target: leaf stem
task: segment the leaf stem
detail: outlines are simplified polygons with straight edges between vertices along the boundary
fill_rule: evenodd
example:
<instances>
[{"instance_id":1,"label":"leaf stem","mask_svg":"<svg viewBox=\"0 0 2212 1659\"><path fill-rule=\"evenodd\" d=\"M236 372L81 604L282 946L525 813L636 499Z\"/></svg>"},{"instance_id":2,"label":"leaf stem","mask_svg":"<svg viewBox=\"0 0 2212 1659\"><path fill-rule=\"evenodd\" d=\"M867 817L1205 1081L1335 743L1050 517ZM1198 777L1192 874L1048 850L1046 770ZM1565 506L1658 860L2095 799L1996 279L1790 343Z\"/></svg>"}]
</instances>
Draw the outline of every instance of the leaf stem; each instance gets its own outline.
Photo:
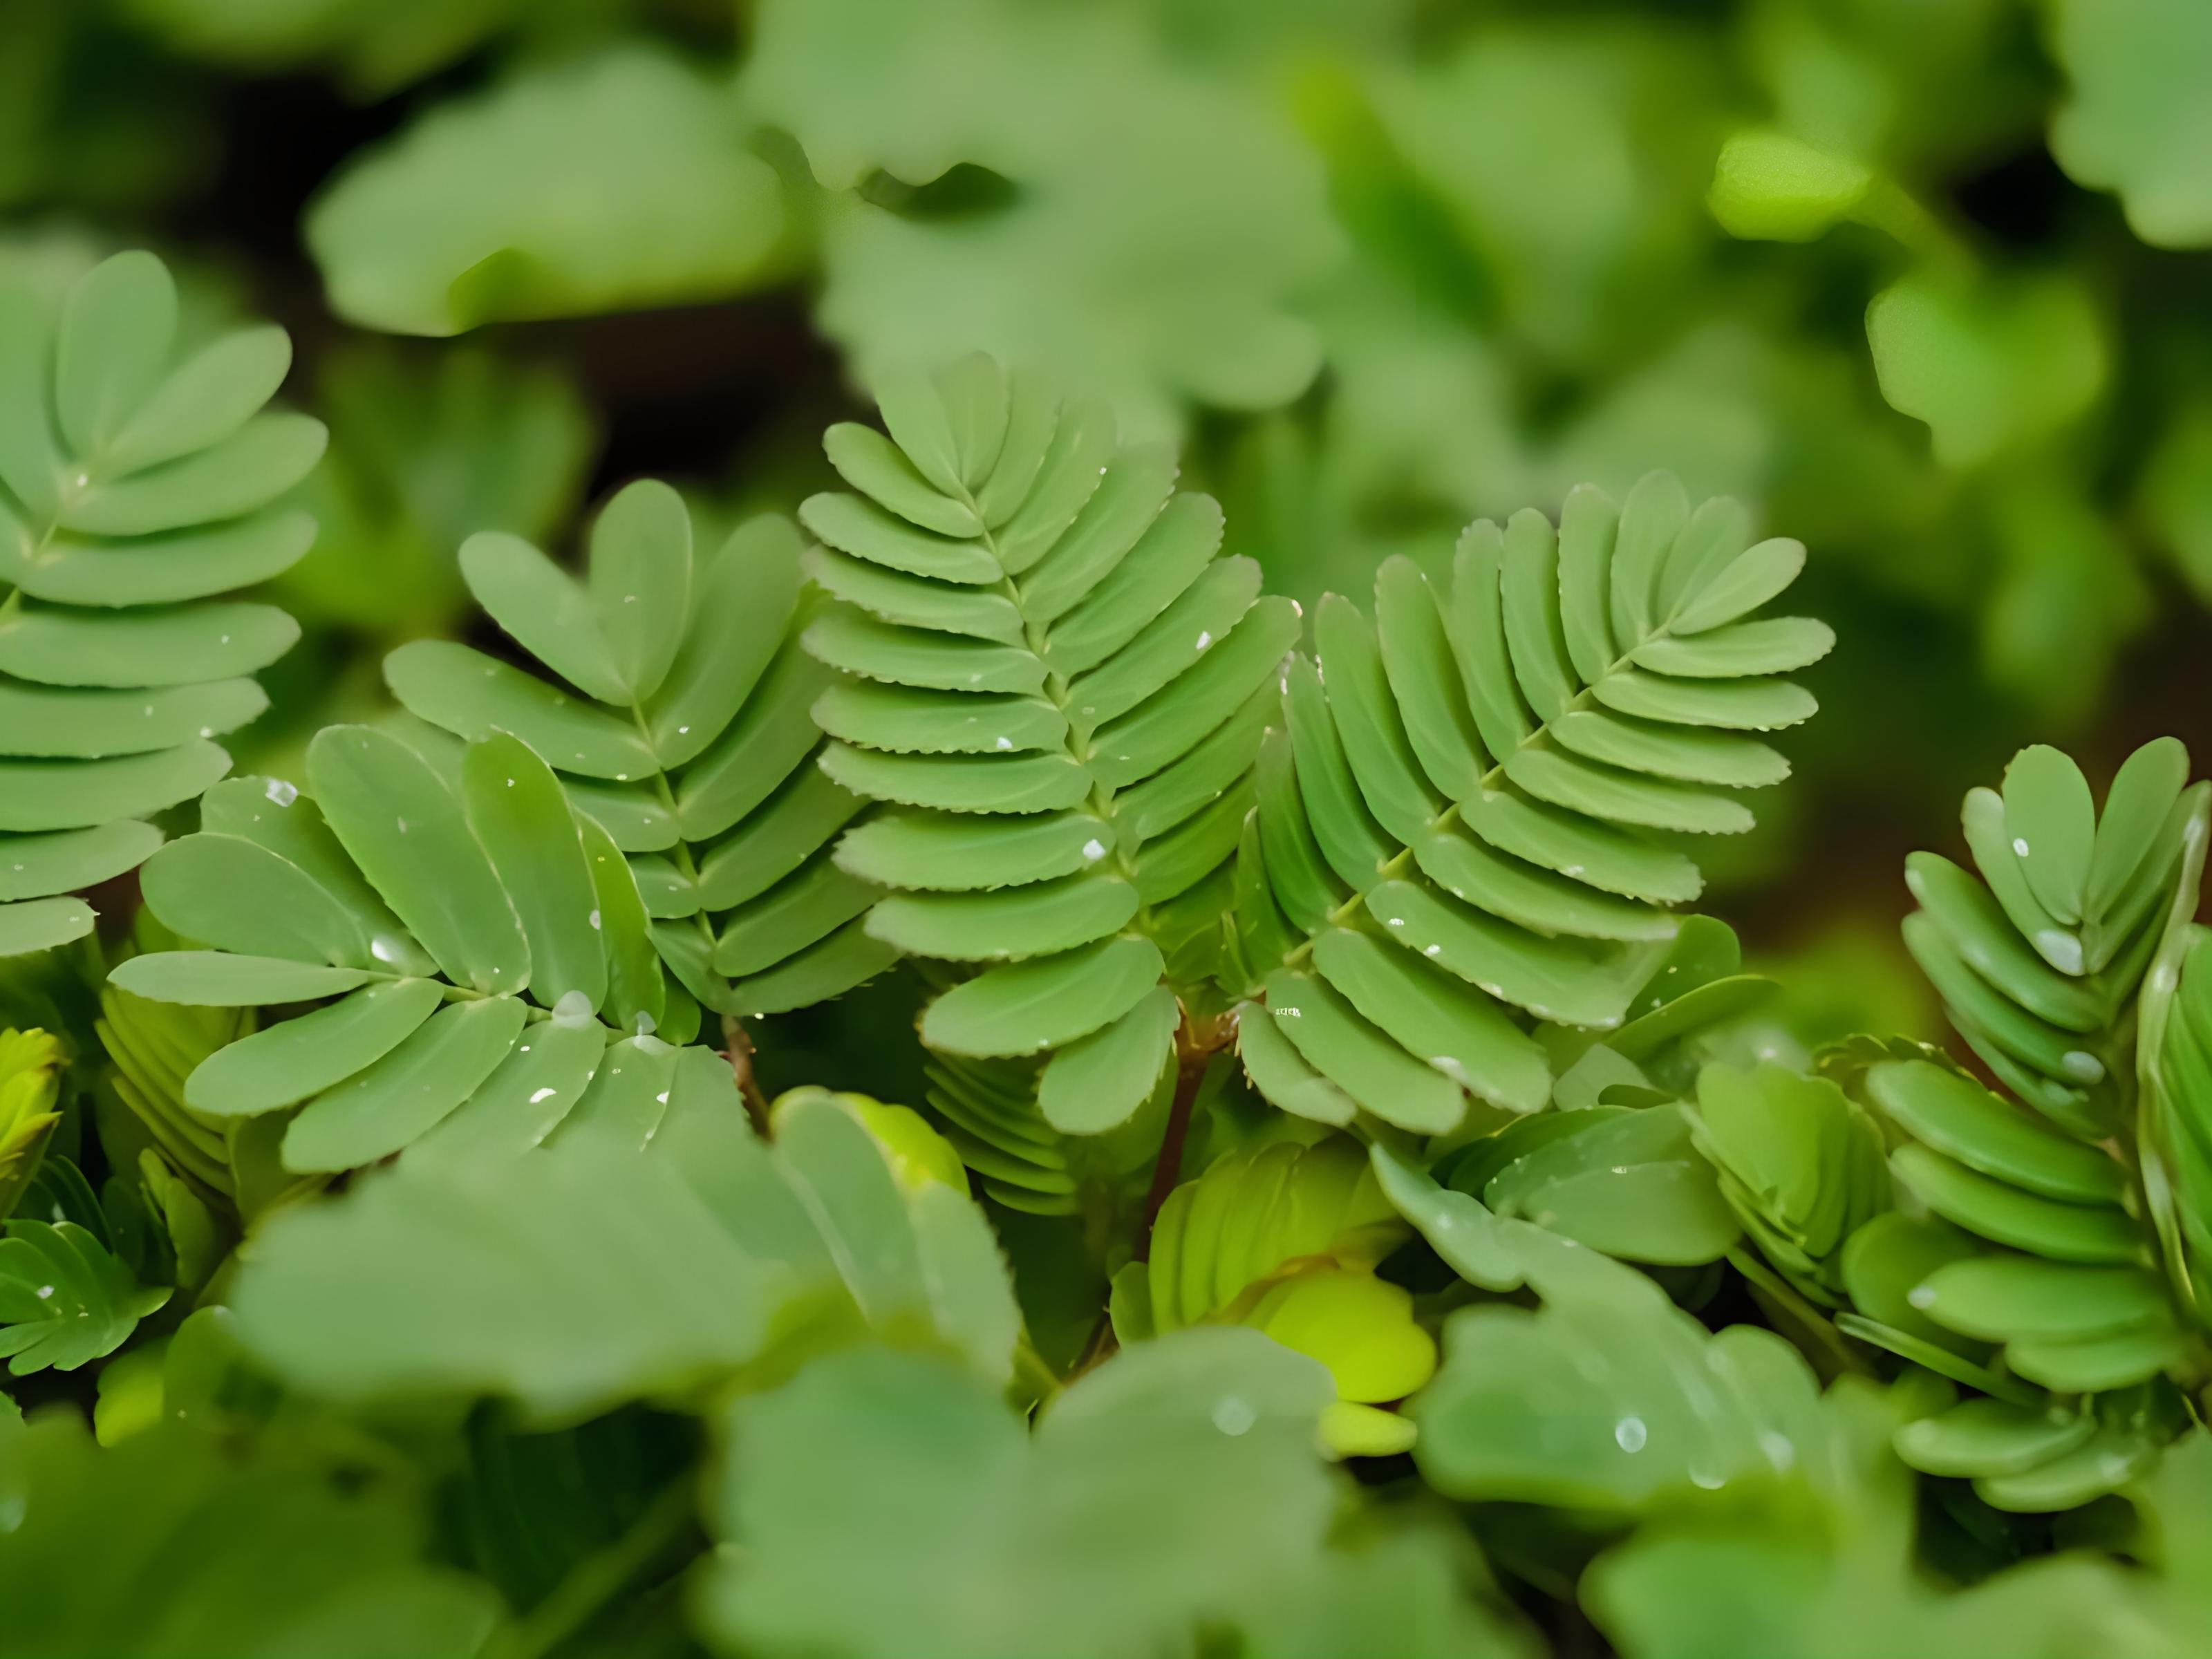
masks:
<instances>
[{"instance_id":1,"label":"leaf stem","mask_svg":"<svg viewBox=\"0 0 2212 1659\"><path fill-rule=\"evenodd\" d=\"M768 1106L754 1071L754 1047L740 1018L726 1012L720 1016L724 1045L722 1052L732 1069L748 1115L757 1133L765 1139L769 1132Z\"/></svg>"},{"instance_id":2,"label":"leaf stem","mask_svg":"<svg viewBox=\"0 0 2212 1659\"><path fill-rule=\"evenodd\" d=\"M1205 1030L1199 1030L1186 1010L1176 1034L1177 1081L1163 1139L1133 1245L1133 1260L1148 1261L1151 1239L1159 1212L1177 1182L1196 1097L1208 1065L1226 1041L1226 1030L1221 1019L1207 1020Z\"/></svg>"},{"instance_id":3,"label":"leaf stem","mask_svg":"<svg viewBox=\"0 0 2212 1659\"><path fill-rule=\"evenodd\" d=\"M1620 671L1633 665L1634 653L1650 644L1671 637L1672 621L1660 624L1636 642L1550 716L1541 717L1516 743L1512 755L1498 758L1476 783L1476 799L1481 799L1509 777L1509 761L1523 752L1556 744L1555 726L1565 716L1593 708L1597 687ZM1328 915L1326 925L1297 943L1280 965L1293 969L1302 966L1312 951L1318 936L1328 927L1353 926L1370 891L1385 882L1403 878L1413 865L1417 852L1408 844L1377 867L1376 877L1364 889L1356 890ZM1442 834L1462 817L1464 801L1450 801L1425 826L1424 837Z\"/></svg>"}]
</instances>

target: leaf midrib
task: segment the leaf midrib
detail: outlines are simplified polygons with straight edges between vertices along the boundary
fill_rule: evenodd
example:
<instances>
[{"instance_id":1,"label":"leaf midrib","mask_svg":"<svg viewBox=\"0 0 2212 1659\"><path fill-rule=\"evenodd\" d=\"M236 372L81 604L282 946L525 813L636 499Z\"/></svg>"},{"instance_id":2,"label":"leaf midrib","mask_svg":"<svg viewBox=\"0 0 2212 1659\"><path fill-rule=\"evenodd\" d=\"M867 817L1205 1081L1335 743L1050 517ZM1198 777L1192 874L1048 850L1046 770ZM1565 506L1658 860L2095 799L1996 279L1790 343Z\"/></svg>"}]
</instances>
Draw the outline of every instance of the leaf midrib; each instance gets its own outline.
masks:
<instances>
[{"instance_id":1,"label":"leaf midrib","mask_svg":"<svg viewBox=\"0 0 2212 1659\"><path fill-rule=\"evenodd\" d=\"M1522 753L1556 744L1554 728L1566 715L1593 708L1596 689L1618 673L1634 666L1633 658L1644 647L1673 636L1671 619L1638 640L1551 715L1540 719L1507 756L1497 759L1476 782L1477 797L1487 795L1507 779L1509 761ZM1356 924L1371 892L1382 884L1407 876L1415 860L1415 846L1408 843L1377 866L1375 877L1364 888L1358 888L1314 930L1285 957L1280 966L1294 970L1309 961L1317 939L1328 930ZM1462 821L1462 801L1451 801L1423 827L1423 840L1446 831ZM1516 694L1525 697L1516 675Z\"/></svg>"}]
</instances>

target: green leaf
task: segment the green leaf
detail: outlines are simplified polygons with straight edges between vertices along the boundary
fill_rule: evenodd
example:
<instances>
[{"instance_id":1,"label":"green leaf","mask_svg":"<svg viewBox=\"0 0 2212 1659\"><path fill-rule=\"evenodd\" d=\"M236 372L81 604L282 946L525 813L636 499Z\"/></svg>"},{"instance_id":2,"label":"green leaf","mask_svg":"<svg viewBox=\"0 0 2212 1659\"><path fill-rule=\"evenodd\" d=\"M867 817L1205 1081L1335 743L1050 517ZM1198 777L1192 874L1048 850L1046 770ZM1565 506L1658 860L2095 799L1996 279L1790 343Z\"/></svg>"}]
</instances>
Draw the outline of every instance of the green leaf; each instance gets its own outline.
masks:
<instances>
[{"instance_id":1,"label":"green leaf","mask_svg":"<svg viewBox=\"0 0 2212 1659\"><path fill-rule=\"evenodd\" d=\"M0 905L0 959L42 951L89 935L96 924L95 913L82 901L72 898L47 898Z\"/></svg>"},{"instance_id":2,"label":"green leaf","mask_svg":"<svg viewBox=\"0 0 2212 1659\"><path fill-rule=\"evenodd\" d=\"M286 1131L283 1153L286 1168L302 1172L337 1171L370 1164L402 1149L467 1100L507 1057L524 1029L525 1008L512 997L494 997L453 1005L439 1012L357 1074L308 1103Z\"/></svg>"},{"instance_id":3,"label":"green leaf","mask_svg":"<svg viewBox=\"0 0 2212 1659\"><path fill-rule=\"evenodd\" d=\"M1317 334L1289 302L1329 265L1338 240L1312 161L1254 90L1220 75L1197 76L1153 29L1111 27L1077 16L1036 18L1000 3L927 17L874 0L839 0L827 7L779 6L766 16L746 69L744 95L765 119L796 135L826 199L824 317L829 331L866 375L974 348L1039 368L1109 401L1150 436L1174 431L1188 402L1264 409L1296 397L1319 366ZM1014 188L966 228L894 210L855 187L880 169L904 185L927 185L963 163L992 171ZM939 67L920 86L904 67L925 61ZM1139 106L1150 118L1133 130L1123 117Z\"/></svg>"},{"instance_id":4,"label":"green leaf","mask_svg":"<svg viewBox=\"0 0 2212 1659\"><path fill-rule=\"evenodd\" d=\"M10 1447L11 1487L21 1520L0 1538L0 1590L11 1607L11 1647L42 1659L104 1651L181 1656L215 1651L312 1651L350 1659L399 1652L453 1659L477 1652L493 1631L501 1609L488 1585L425 1559L426 1528L390 1482L342 1484L285 1455L244 1453L185 1425L161 1426L104 1449L70 1413L50 1413L33 1420Z\"/></svg>"},{"instance_id":5,"label":"green leaf","mask_svg":"<svg viewBox=\"0 0 2212 1659\"><path fill-rule=\"evenodd\" d=\"M490 996L517 992L529 982L530 949L508 896L452 792L424 761L397 739L366 726L340 726L319 732L308 750L308 773L313 793L341 844L453 982Z\"/></svg>"},{"instance_id":6,"label":"green leaf","mask_svg":"<svg viewBox=\"0 0 2212 1659\"><path fill-rule=\"evenodd\" d=\"M678 1400L756 1360L787 1335L805 1352L866 1334L862 1308L887 1338L966 1355L988 1386L1002 1387L1012 1360L1012 1292L975 1253L990 1248L980 1216L957 1194L930 1200L901 1187L860 1120L821 1093L786 1103L774 1147L752 1139L728 1064L708 1050L678 1054L665 1115L641 1152L586 1133L528 1152L515 1117L486 1129L474 1152L453 1145L357 1182L344 1199L272 1217L240 1274L234 1302L246 1346L295 1387L360 1402L487 1394L513 1398L538 1419L575 1419L635 1397ZM939 1213L949 1196L968 1216L963 1224ZM486 1157L503 1142L515 1156Z\"/></svg>"},{"instance_id":7,"label":"green leaf","mask_svg":"<svg viewBox=\"0 0 2212 1659\"><path fill-rule=\"evenodd\" d=\"M346 967L372 967L371 939L359 916L296 865L254 842L231 836L202 833L167 845L149 860L141 876L146 902L178 934L240 955L272 957Z\"/></svg>"},{"instance_id":8,"label":"green leaf","mask_svg":"<svg viewBox=\"0 0 2212 1659\"><path fill-rule=\"evenodd\" d=\"M1181 1012L1174 994L1165 986L1157 986L1127 1012L1110 1024L1057 1052L1040 1076L1036 1103L1047 1121L1065 1134L1097 1133L1127 1121L1147 1101L1174 1054Z\"/></svg>"},{"instance_id":9,"label":"green leaf","mask_svg":"<svg viewBox=\"0 0 2212 1659\"><path fill-rule=\"evenodd\" d=\"M973 1055L1017 1055L1037 1053L1085 1036L1129 1012L1157 982L1164 964L1158 948L1147 939L1124 935L1057 955L999 967L955 988L932 1004L922 1019L922 1036L933 1047Z\"/></svg>"},{"instance_id":10,"label":"green leaf","mask_svg":"<svg viewBox=\"0 0 2212 1659\"><path fill-rule=\"evenodd\" d=\"M462 795L465 817L514 907L528 947L531 993L549 1009L573 993L596 1008L605 1000L608 981L601 912L579 831L556 776L532 749L503 733L471 745L464 763Z\"/></svg>"},{"instance_id":11,"label":"green leaf","mask_svg":"<svg viewBox=\"0 0 2212 1659\"><path fill-rule=\"evenodd\" d=\"M637 46L520 73L359 156L310 206L306 234L339 313L356 324L401 332L447 336L495 320L578 315L723 297L757 284L783 230L775 173L745 147L744 120L724 89L665 53Z\"/></svg>"},{"instance_id":12,"label":"green leaf","mask_svg":"<svg viewBox=\"0 0 2212 1659\"><path fill-rule=\"evenodd\" d=\"M143 1289L101 1240L72 1220L50 1224L24 1214L8 1222L0 1242L0 1354L8 1355L10 1373L21 1376L50 1368L70 1371L112 1352L129 1337L139 1320L163 1306L171 1293L166 1285Z\"/></svg>"},{"instance_id":13,"label":"green leaf","mask_svg":"<svg viewBox=\"0 0 2212 1659\"><path fill-rule=\"evenodd\" d=\"M410 979L373 983L328 1006L232 1043L202 1061L185 1080L184 1099L193 1109L219 1117L270 1111L317 1096L370 1066L396 1048L432 1016L441 1002L440 988L433 980Z\"/></svg>"},{"instance_id":14,"label":"green leaf","mask_svg":"<svg viewBox=\"0 0 2212 1659\"><path fill-rule=\"evenodd\" d=\"M1485 1186L1480 1195L1495 1214L1522 1217L1607 1255L1666 1265L1692 1265L1719 1259L1740 1237L1738 1224L1710 1167L1692 1149L1690 1126L1678 1108L1662 1105L1639 1109L1595 1108L1570 1115L1575 1132L1551 1138L1516 1156L1502 1144L1495 1156L1510 1159ZM1516 1132L1510 1127L1499 1139L1508 1144Z\"/></svg>"},{"instance_id":15,"label":"green leaf","mask_svg":"<svg viewBox=\"0 0 2212 1659\"><path fill-rule=\"evenodd\" d=\"M2044 437L2081 414L2100 391L2107 371L2102 326L2089 294L2065 276L2053 275L1973 285L1932 272L1909 276L1877 295L1868 311L1868 336L1881 392L1892 406L1930 425L1937 459L1948 467L1966 469Z\"/></svg>"},{"instance_id":16,"label":"green leaf","mask_svg":"<svg viewBox=\"0 0 2212 1659\"><path fill-rule=\"evenodd\" d=\"M1430 1483L1453 1498L1531 1501L1640 1516L1704 1490L1771 1486L1797 1461L1790 1430L1817 1406L1814 1376L1782 1340L1753 1327L1735 1327L1714 1336L1673 1306L1650 1280L1590 1253L1561 1257L1571 1244L1509 1230L1543 1304L1540 1311L1495 1304L1462 1309L1446 1322L1443 1369L1413 1407L1420 1431L1415 1455Z\"/></svg>"},{"instance_id":17,"label":"green leaf","mask_svg":"<svg viewBox=\"0 0 2212 1659\"><path fill-rule=\"evenodd\" d=\"M704 1617L728 1639L763 1651L835 1650L859 1655L1108 1655L1184 1642L1196 1620L1261 1601L1316 1552L1330 1507L1329 1489L1310 1441L1328 1387L1320 1367L1247 1330L1187 1331L1116 1357L1057 1397L1034 1437L989 1393L939 1364L870 1347L820 1362L779 1391L736 1406L715 1521L732 1549L710 1584ZM837 1594L858 1575L876 1594ZM1091 1610L1075 1626L1065 1615L1071 1604Z\"/></svg>"},{"instance_id":18,"label":"green leaf","mask_svg":"<svg viewBox=\"0 0 2212 1659\"><path fill-rule=\"evenodd\" d=\"M2118 191L2131 228L2146 241L2160 246L2198 246L2212 240L2212 195L2206 191L2202 166L2208 142L2197 118L2196 76L2212 51L2212 29L2201 10L2180 0L2115 0L2108 5L2063 0L2051 10L2051 51L2068 76L2071 96L2052 116L2051 151L2070 176L2086 185Z\"/></svg>"},{"instance_id":19,"label":"green leaf","mask_svg":"<svg viewBox=\"0 0 2212 1659\"><path fill-rule=\"evenodd\" d=\"M589 542L586 582L580 584L515 536L473 537L461 556L470 588L515 641L569 688L457 647L422 641L389 657L386 677L412 713L466 738L507 731L544 757L580 823L596 823L622 850L638 857L626 893L601 894L606 918L649 896L653 915L684 925L651 933L667 968L702 1004L729 1014L794 1007L842 994L888 966L896 953L857 931L832 934L860 906L843 909L820 886L828 846L863 804L814 766L823 740L807 710L832 677L798 647L816 611L799 602L800 543L787 522L765 516L740 525L710 557L693 562L690 520L665 485L635 483L604 509ZM624 1030L643 1012L658 1024L665 1005L634 957L616 975ZM577 965L555 978L591 993L588 942L577 936L568 947ZM613 872L594 866L603 887Z\"/></svg>"},{"instance_id":20,"label":"green leaf","mask_svg":"<svg viewBox=\"0 0 2212 1659\"><path fill-rule=\"evenodd\" d=\"M214 1006L258 1006L308 1000L349 991L378 976L367 970L216 951L173 951L135 957L118 967L111 976L112 983L137 995L161 1001Z\"/></svg>"},{"instance_id":21,"label":"green leaf","mask_svg":"<svg viewBox=\"0 0 2212 1659\"><path fill-rule=\"evenodd\" d=\"M1714 217L1729 234L1744 239L1799 242L1813 240L1856 213L1876 180L1866 167L1850 159L1827 154L1786 134L1765 131L1732 134L1721 148L1707 201Z\"/></svg>"}]
</instances>

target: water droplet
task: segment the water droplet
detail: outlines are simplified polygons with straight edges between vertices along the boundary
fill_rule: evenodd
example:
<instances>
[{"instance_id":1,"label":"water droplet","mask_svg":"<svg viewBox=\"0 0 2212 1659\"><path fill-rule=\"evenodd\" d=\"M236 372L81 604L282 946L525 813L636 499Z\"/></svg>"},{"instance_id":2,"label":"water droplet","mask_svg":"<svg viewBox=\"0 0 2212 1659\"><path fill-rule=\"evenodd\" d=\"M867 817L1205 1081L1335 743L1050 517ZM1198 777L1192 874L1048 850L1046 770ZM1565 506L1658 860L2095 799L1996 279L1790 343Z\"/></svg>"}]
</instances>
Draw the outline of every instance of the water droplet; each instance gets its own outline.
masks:
<instances>
[{"instance_id":1,"label":"water droplet","mask_svg":"<svg viewBox=\"0 0 2212 1659\"><path fill-rule=\"evenodd\" d=\"M1258 1415L1249 1402L1237 1396L1225 1396L1216 1404L1212 1413L1212 1421L1223 1434L1231 1437L1242 1436L1254 1427Z\"/></svg>"},{"instance_id":2,"label":"water droplet","mask_svg":"<svg viewBox=\"0 0 2212 1659\"><path fill-rule=\"evenodd\" d=\"M1646 1426L1640 1418L1632 1415L1620 1419L1614 1431L1614 1440L1623 1451L1632 1454L1641 1450L1647 1443L1648 1436Z\"/></svg>"},{"instance_id":3,"label":"water droplet","mask_svg":"<svg viewBox=\"0 0 2212 1659\"><path fill-rule=\"evenodd\" d=\"M1195 649L1201 652L1206 649L1213 641L1209 630L1201 630L1195 642Z\"/></svg>"},{"instance_id":4,"label":"water droplet","mask_svg":"<svg viewBox=\"0 0 2212 1659\"><path fill-rule=\"evenodd\" d=\"M1932 1306L1936 1299L1936 1294L1929 1285L1923 1284L1914 1287L1907 1293L1907 1301L1913 1308L1923 1310Z\"/></svg>"},{"instance_id":5,"label":"water droplet","mask_svg":"<svg viewBox=\"0 0 2212 1659\"><path fill-rule=\"evenodd\" d=\"M1761 1429L1758 1435L1759 1443L1769 1462L1777 1471L1788 1472L1794 1465L1796 1455L1795 1447L1786 1436L1772 1429Z\"/></svg>"},{"instance_id":6,"label":"water droplet","mask_svg":"<svg viewBox=\"0 0 2212 1659\"><path fill-rule=\"evenodd\" d=\"M994 749L999 751L1005 751L1011 750L1013 746L1009 738L1001 734L995 739Z\"/></svg>"},{"instance_id":7,"label":"water droplet","mask_svg":"<svg viewBox=\"0 0 2212 1659\"><path fill-rule=\"evenodd\" d=\"M1720 1489L1724 1483L1724 1477L1719 1473L1697 1466L1692 1466L1688 1472L1692 1483L1701 1490L1712 1491Z\"/></svg>"},{"instance_id":8,"label":"water droplet","mask_svg":"<svg viewBox=\"0 0 2212 1659\"><path fill-rule=\"evenodd\" d=\"M592 1000L586 994L576 988L562 993L552 1009L552 1018L557 1022L569 1025L580 1024L590 1021L592 1012Z\"/></svg>"},{"instance_id":9,"label":"water droplet","mask_svg":"<svg viewBox=\"0 0 2212 1659\"><path fill-rule=\"evenodd\" d=\"M590 927L596 931L600 929L602 925L601 911L595 907L589 914L588 920Z\"/></svg>"},{"instance_id":10,"label":"water droplet","mask_svg":"<svg viewBox=\"0 0 2212 1659\"><path fill-rule=\"evenodd\" d=\"M397 940L387 935L379 934L371 939L370 952L376 960L390 965L397 965L400 959L399 947Z\"/></svg>"},{"instance_id":11,"label":"water droplet","mask_svg":"<svg viewBox=\"0 0 2212 1659\"><path fill-rule=\"evenodd\" d=\"M408 826L406 821L403 817L396 820L398 833L404 835L407 833Z\"/></svg>"},{"instance_id":12,"label":"water droplet","mask_svg":"<svg viewBox=\"0 0 2212 1659\"><path fill-rule=\"evenodd\" d=\"M2029 843L2023 838L2015 837L2012 842L2012 848L2017 857L2027 858L2030 854Z\"/></svg>"},{"instance_id":13,"label":"water droplet","mask_svg":"<svg viewBox=\"0 0 2212 1659\"><path fill-rule=\"evenodd\" d=\"M556 1094L557 1091L550 1085L536 1090L529 1098L529 1103L538 1104Z\"/></svg>"},{"instance_id":14,"label":"water droplet","mask_svg":"<svg viewBox=\"0 0 2212 1659\"><path fill-rule=\"evenodd\" d=\"M650 1042L653 1046L646 1052L660 1053L667 1051L668 1045L652 1036L656 1028L656 1023L650 1014L641 1011L634 1016L633 1030L641 1046Z\"/></svg>"},{"instance_id":15,"label":"water droplet","mask_svg":"<svg viewBox=\"0 0 2212 1659\"><path fill-rule=\"evenodd\" d=\"M36 1291L37 1297L41 1299L49 1299L54 1295L55 1286L48 1285L39 1287Z\"/></svg>"},{"instance_id":16,"label":"water droplet","mask_svg":"<svg viewBox=\"0 0 2212 1659\"><path fill-rule=\"evenodd\" d=\"M657 1103L665 1106L669 1102L669 1091L661 1091L655 1097Z\"/></svg>"},{"instance_id":17,"label":"water droplet","mask_svg":"<svg viewBox=\"0 0 2212 1659\"><path fill-rule=\"evenodd\" d=\"M1441 945L1437 944L1431 944L1424 947L1424 956L1433 957L1441 954Z\"/></svg>"},{"instance_id":18,"label":"water droplet","mask_svg":"<svg viewBox=\"0 0 2212 1659\"><path fill-rule=\"evenodd\" d=\"M1086 842L1081 851L1086 862L1094 862L1106 855L1106 848L1099 840L1094 838Z\"/></svg>"}]
</instances>

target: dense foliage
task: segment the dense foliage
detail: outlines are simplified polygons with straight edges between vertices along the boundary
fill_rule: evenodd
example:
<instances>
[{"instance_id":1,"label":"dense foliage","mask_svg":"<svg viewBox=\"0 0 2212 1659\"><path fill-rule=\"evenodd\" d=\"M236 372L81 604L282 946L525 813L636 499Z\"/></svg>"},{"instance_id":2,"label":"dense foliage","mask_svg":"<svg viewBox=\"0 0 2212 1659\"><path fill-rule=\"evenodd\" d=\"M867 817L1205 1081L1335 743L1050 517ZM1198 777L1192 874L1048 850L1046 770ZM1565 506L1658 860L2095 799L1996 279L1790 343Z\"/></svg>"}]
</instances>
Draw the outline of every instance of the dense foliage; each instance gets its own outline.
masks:
<instances>
[{"instance_id":1,"label":"dense foliage","mask_svg":"<svg viewBox=\"0 0 2212 1659\"><path fill-rule=\"evenodd\" d=\"M2212 397L2203 361L2212 29L2191 0L1759 0L1695 6L983 0L665 0L30 3L0 34L0 1652L33 1656L1068 1656L2185 1659L2212 1620L2212 931L2197 922L2212 782L2191 781L2187 703L2122 694L2188 678L2212 578Z\"/></svg>"}]
</instances>

